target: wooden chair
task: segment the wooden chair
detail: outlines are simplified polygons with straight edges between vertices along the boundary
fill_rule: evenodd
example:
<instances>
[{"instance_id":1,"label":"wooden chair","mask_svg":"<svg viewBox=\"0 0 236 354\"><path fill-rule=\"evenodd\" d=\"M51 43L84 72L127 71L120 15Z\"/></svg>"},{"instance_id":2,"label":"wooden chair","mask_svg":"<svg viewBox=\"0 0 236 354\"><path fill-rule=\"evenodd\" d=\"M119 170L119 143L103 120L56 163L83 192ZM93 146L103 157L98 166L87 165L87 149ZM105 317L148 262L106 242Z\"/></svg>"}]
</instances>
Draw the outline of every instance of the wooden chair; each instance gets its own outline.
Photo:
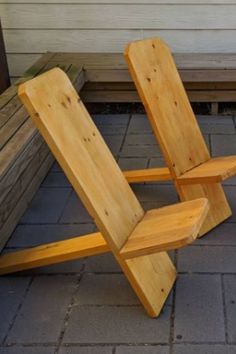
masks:
<instances>
[{"instance_id":1,"label":"wooden chair","mask_svg":"<svg viewBox=\"0 0 236 354\"><path fill-rule=\"evenodd\" d=\"M236 174L236 156L223 157L217 158L211 158L188 99L185 90L168 46L160 38L154 38L134 42L129 44L125 52L125 57L129 67L130 72L145 108L156 138L159 143L168 167L181 201L190 200L201 197L205 197L209 200L210 206L210 210L201 230L200 235L204 234L223 221L231 215L231 211L221 184L222 181ZM152 174L155 175L155 169L152 169ZM156 171L160 174L162 170L158 169ZM147 169L146 174L151 174ZM162 172L167 172L166 169Z\"/></svg>"},{"instance_id":2,"label":"wooden chair","mask_svg":"<svg viewBox=\"0 0 236 354\"><path fill-rule=\"evenodd\" d=\"M123 270L134 290L150 316L158 315L170 291L175 280L176 274L175 268L165 251L182 247L192 242L196 238L208 211L208 202L206 198L201 198L196 200L152 210L145 213L85 108L68 78L64 72L57 68L39 76L19 86L19 95L26 108L79 196L101 232L41 246L30 249L4 255L0 258L0 273L4 274L33 267L45 265L111 251Z\"/></svg>"}]
</instances>

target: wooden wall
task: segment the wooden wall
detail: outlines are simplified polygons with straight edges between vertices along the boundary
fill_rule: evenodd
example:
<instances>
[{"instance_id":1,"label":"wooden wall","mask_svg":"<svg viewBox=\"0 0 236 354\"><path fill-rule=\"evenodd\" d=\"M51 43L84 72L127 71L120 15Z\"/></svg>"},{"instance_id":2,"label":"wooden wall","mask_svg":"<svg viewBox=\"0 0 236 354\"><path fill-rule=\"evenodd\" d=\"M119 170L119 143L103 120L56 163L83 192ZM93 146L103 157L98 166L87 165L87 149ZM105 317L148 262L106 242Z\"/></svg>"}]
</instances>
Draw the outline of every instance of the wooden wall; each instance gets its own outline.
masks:
<instances>
[{"instance_id":1,"label":"wooden wall","mask_svg":"<svg viewBox=\"0 0 236 354\"><path fill-rule=\"evenodd\" d=\"M167 41L175 52L222 52L227 53L236 52L236 0L0 0L0 14L2 21L11 76L17 77L42 53L46 51L97 52L122 52L128 41L153 36L160 36Z\"/></svg>"}]
</instances>

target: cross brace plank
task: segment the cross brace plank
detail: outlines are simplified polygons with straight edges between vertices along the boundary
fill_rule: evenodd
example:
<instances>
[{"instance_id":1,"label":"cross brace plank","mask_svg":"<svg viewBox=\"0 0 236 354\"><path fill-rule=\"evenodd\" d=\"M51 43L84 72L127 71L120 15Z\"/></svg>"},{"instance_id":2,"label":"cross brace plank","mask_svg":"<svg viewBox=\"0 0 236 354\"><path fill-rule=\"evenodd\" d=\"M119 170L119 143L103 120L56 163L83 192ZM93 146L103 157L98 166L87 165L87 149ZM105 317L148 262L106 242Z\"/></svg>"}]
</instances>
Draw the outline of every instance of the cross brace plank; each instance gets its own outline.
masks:
<instances>
[{"instance_id":1,"label":"cross brace plank","mask_svg":"<svg viewBox=\"0 0 236 354\"><path fill-rule=\"evenodd\" d=\"M35 247L19 251L8 253L0 257L0 275L16 272L33 268L54 264L98 254L109 252L110 250L106 242L100 232L72 238L57 242L50 243Z\"/></svg>"}]
</instances>

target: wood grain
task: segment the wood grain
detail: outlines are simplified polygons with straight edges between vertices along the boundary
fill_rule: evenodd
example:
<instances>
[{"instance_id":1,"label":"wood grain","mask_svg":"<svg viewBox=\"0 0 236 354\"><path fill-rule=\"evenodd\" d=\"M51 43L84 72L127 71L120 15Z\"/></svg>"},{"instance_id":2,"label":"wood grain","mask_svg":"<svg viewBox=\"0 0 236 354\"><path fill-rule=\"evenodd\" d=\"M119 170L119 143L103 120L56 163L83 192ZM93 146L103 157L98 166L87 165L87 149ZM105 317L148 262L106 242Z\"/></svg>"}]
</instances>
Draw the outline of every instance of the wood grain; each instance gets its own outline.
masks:
<instances>
[{"instance_id":1,"label":"wood grain","mask_svg":"<svg viewBox=\"0 0 236 354\"><path fill-rule=\"evenodd\" d=\"M157 252L166 251L179 248L187 245L193 242L197 237L208 212L209 208L208 202L206 198L198 199L192 201L164 207L159 209L154 209L147 212L139 224L135 227L128 240L121 250L121 255L125 258L132 258L147 254L152 254Z\"/></svg>"}]
</instances>

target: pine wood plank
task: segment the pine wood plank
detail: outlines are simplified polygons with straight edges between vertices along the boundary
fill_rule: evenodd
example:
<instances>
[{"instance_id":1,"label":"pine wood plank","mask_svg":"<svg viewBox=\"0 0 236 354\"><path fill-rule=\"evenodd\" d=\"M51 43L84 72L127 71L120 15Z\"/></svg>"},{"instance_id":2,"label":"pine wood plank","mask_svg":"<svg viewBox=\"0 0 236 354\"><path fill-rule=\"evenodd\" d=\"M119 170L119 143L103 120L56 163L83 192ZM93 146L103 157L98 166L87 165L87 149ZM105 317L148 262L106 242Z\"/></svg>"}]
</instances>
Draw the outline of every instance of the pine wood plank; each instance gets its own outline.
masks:
<instances>
[{"instance_id":1,"label":"pine wood plank","mask_svg":"<svg viewBox=\"0 0 236 354\"><path fill-rule=\"evenodd\" d=\"M208 183L221 182L235 175L236 173L236 156L225 156L223 157L213 158L199 166L185 173L178 178L178 184L191 184Z\"/></svg>"},{"instance_id":2,"label":"pine wood plank","mask_svg":"<svg viewBox=\"0 0 236 354\"><path fill-rule=\"evenodd\" d=\"M147 182L154 181L167 181L172 179L169 169L165 167L161 168L152 168L137 170L123 171L123 173L125 177L129 183Z\"/></svg>"},{"instance_id":3,"label":"pine wood plank","mask_svg":"<svg viewBox=\"0 0 236 354\"><path fill-rule=\"evenodd\" d=\"M168 165L173 177L177 177L196 166L210 159L210 156L193 112L169 49L160 39L151 39L150 40L138 41L131 43L127 48L125 52L125 57L138 92L147 112L151 124L155 135L161 147Z\"/></svg>"},{"instance_id":4,"label":"pine wood plank","mask_svg":"<svg viewBox=\"0 0 236 354\"><path fill-rule=\"evenodd\" d=\"M209 209L207 198L203 198L192 201L164 207L159 209L154 209L147 212L139 224L135 228L127 241L121 250L121 255L126 259L148 254L175 249L185 246L193 242L197 238L200 229L205 219Z\"/></svg>"},{"instance_id":5,"label":"pine wood plank","mask_svg":"<svg viewBox=\"0 0 236 354\"><path fill-rule=\"evenodd\" d=\"M50 243L35 247L31 249L8 253L0 257L0 275L11 273L42 266L58 263L89 256L109 252L110 250L101 234L98 231L97 233L76 237L58 242Z\"/></svg>"}]
</instances>

